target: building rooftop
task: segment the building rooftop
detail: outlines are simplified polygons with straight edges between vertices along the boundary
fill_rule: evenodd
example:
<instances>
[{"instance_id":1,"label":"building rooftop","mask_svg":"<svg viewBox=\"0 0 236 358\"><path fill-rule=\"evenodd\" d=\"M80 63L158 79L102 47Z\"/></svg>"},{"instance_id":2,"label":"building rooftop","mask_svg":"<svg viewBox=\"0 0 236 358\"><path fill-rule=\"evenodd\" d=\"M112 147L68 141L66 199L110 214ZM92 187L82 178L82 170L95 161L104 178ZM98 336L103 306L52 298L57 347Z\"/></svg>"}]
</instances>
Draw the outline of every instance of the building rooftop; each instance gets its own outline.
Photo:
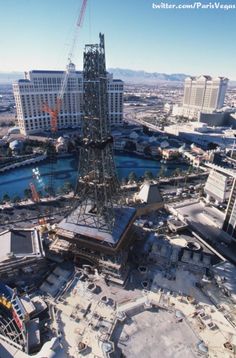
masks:
<instances>
[{"instance_id":1,"label":"building rooftop","mask_svg":"<svg viewBox=\"0 0 236 358\"><path fill-rule=\"evenodd\" d=\"M30 72L35 73L49 74L51 73L58 74L62 74L66 71L57 70L59 71L55 70L33 70Z\"/></svg>"},{"instance_id":2,"label":"building rooftop","mask_svg":"<svg viewBox=\"0 0 236 358\"><path fill-rule=\"evenodd\" d=\"M153 204L158 202L162 202L162 200L160 192L157 184L153 184L149 182L144 182L146 183L142 184L140 191L138 194L138 199L147 204Z\"/></svg>"},{"instance_id":3,"label":"building rooftop","mask_svg":"<svg viewBox=\"0 0 236 358\"><path fill-rule=\"evenodd\" d=\"M214 77L213 77L209 75L201 75L199 76L190 76L186 77L185 81L191 79L193 81L197 81L203 79L203 78L207 80L207 81L216 80L223 80L228 81L228 78L222 76Z\"/></svg>"},{"instance_id":4,"label":"building rooftop","mask_svg":"<svg viewBox=\"0 0 236 358\"><path fill-rule=\"evenodd\" d=\"M19 257L26 256L37 255L41 256L42 252L41 253L41 248L39 242L38 234L36 230L19 230L11 230L0 233L0 239L1 249L0 258L0 262L11 259L10 258L12 254L15 257Z\"/></svg>"},{"instance_id":5,"label":"building rooftop","mask_svg":"<svg viewBox=\"0 0 236 358\"><path fill-rule=\"evenodd\" d=\"M129 224L132 220L136 212L136 209L131 207L114 207L115 222L114 227L112 233L105 231L100 230L96 227L94 218L87 213L79 216L79 212L80 208L78 207L74 212L64 219L59 223L58 228L64 230L89 238L115 246L121 238L125 230ZM104 221L104 227L106 227L105 219Z\"/></svg>"},{"instance_id":6,"label":"building rooftop","mask_svg":"<svg viewBox=\"0 0 236 358\"><path fill-rule=\"evenodd\" d=\"M214 274L218 276L221 280L222 285L233 295L236 297L236 266L232 264L228 261L224 261L226 262L222 262L214 266L212 270L214 273Z\"/></svg>"}]
</instances>

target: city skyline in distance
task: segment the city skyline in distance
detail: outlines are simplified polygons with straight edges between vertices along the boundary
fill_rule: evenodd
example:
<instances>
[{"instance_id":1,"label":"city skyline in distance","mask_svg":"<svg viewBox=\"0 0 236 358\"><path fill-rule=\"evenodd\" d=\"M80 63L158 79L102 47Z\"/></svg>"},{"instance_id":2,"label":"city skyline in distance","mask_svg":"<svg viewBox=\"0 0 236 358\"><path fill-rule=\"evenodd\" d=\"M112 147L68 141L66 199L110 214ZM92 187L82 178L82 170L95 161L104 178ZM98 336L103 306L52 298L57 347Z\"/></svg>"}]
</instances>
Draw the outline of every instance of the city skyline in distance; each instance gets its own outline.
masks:
<instances>
[{"instance_id":1,"label":"city skyline in distance","mask_svg":"<svg viewBox=\"0 0 236 358\"><path fill-rule=\"evenodd\" d=\"M78 70L82 68L82 51L85 44L93 42L99 31L104 32L108 67L145 71L151 73L155 72L168 74L175 73L182 73L192 75L208 74L212 76L225 76L232 80L236 80L236 72L234 61L236 50L232 45L235 36L234 23L236 16L236 11L200 10L196 11L188 10L179 11L175 10L163 10L157 11L152 9L152 1L141 0L137 1L130 0L125 3L121 3L114 0L100 0L99 4L93 0L89 0L83 28L78 37L78 44L73 61L74 61ZM67 57L72 40L76 21L81 4L81 0L51 0L50 2L34 0L12 0L8 1L0 0L1 12L5 14L0 24L0 30L3 35L0 41L1 54L0 63L0 72L27 71L34 69L64 69L67 61Z\"/></svg>"}]
</instances>

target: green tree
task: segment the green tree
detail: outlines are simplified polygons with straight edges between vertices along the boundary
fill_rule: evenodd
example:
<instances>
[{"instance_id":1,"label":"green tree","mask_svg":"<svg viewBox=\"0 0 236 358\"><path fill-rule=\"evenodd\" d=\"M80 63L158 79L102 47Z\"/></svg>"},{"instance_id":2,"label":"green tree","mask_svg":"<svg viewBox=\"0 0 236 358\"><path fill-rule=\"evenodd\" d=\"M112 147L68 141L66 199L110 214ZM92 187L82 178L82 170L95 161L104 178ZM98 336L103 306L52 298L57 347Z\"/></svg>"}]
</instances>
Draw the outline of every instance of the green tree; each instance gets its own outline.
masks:
<instances>
[{"instance_id":1,"label":"green tree","mask_svg":"<svg viewBox=\"0 0 236 358\"><path fill-rule=\"evenodd\" d=\"M14 202L12 203L19 203L21 200L19 196L18 195L14 197L12 201Z\"/></svg>"},{"instance_id":2,"label":"green tree","mask_svg":"<svg viewBox=\"0 0 236 358\"><path fill-rule=\"evenodd\" d=\"M38 194L40 198L43 196L42 193L42 191L38 191Z\"/></svg>"},{"instance_id":3,"label":"green tree","mask_svg":"<svg viewBox=\"0 0 236 358\"><path fill-rule=\"evenodd\" d=\"M158 175L159 178L163 178L165 175L165 168L162 166L161 165Z\"/></svg>"},{"instance_id":4,"label":"green tree","mask_svg":"<svg viewBox=\"0 0 236 358\"><path fill-rule=\"evenodd\" d=\"M187 172L189 174L191 174L193 171L193 167L191 166L189 166Z\"/></svg>"},{"instance_id":5,"label":"green tree","mask_svg":"<svg viewBox=\"0 0 236 358\"><path fill-rule=\"evenodd\" d=\"M126 185L128 181L126 177L123 177L121 181L121 183L122 185Z\"/></svg>"},{"instance_id":6,"label":"green tree","mask_svg":"<svg viewBox=\"0 0 236 358\"><path fill-rule=\"evenodd\" d=\"M6 192L3 196L3 200L5 203L10 202L10 197Z\"/></svg>"},{"instance_id":7,"label":"green tree","mask_svg":"<svg viewBox=\"0 0 236 358\"><path fill-rule=\"evenodd\" d=\"M144 174L144 178L147 180L152 180L154 177L152 171L148 170L146 170Z\"/></svg>"},{"instance_id":8,"label":"green tree","mask_svg":"<svg viewBox=\"0 0 236 358\"><path fill-rule=\"evenodd\" d=\"M136 150L136 144L131 141L126 141L124 149L125 150L132 152Z\"/></svg>"},{"instance_id":9,"label":"green tree","mask_svg":"<svg viewBox=\"0 0 236 358\"><path fill-rule=\"evenodd\" d=\"M69 182L65 182L62 188L62 192L67 194L68 193L72 191L73 189L73 187L71 183Z\"/></svg>"},{"instance_id":10,"label":"green tree","mask_svg":"<svg viewBox=\"0 0 236 358\"><path fill-rule=\"evenodd\" d=\"M6 152L6 156L8 157L12 157L12 151L9 147Z\"/></svg>"},{"instance_id":11,"label":"green tree","mask_svg":"<svg viewBox=\"0 0 236 358\"><path fill-rule=\"evenodd\" d=\"M187 183L189 174L188 171L184 171L183 176L184 174L185 182L185 186Z\"/></svg>"},{"instance_id":12,"label":"green tree","mask_svg":"<svg viewBox=\"0 0 236 358\"><path fill-rule=\"evenodd\" d=\"M151 154L151 150L150 146L148 146L144 148L144 154L148 156L152 155Z\"/></svg>"},{"instance_id":13,"label":"green tree","mask_svg":"<svg viewBox=\"0 0 236 358\"><path fill-rule=\"evenodd\" d=\"M26 199L32 198L31 197L31 190L27 188L24 190L24 195Z\"/></svg>"},{"instance_id":14,"label":"green tree","mask_svg":"<svg viewBox=\"0 0 236 358\"><path fill-rule=\"evenodd\" d=\"M46 154L52 156L50 155L54 155L56 154L56 150L54 144L51 142L47 142L46 146L45 150L46 148Z\"/></svg>"},{"instance_id":15,"label":"green tree","mask_svg":"<svg viewBox=\"0 0 236 358\"><path fill-rule=\"evenodd\" d=\"M143 133L148 136L151 136L152 134L148 127L144 125L143 126Z\"/></svg>"},{"instance_id":16,"label":"green tree","mask_svg":"<svg viewBox=\"0 0 236 358\"><path fill-rule=\"evenodd\" d=\"M136 174L133 170L131 173L130 171L128 178L130 182L137 182L138 179Z\"/></svg>"},{"instance_id":17,"label":"green tree","mask_svg":"<svg viewBox=\"0 0 236 358\"><path fill-rule=\"evenodd\" d=\"M210 142L209 144L208 142L207 149L210 150L214 150L218 148L218 145L216 143Z\"/></svg>"},{"instance_id":18,"label":"green tree","mask_svg":"<svg viewBox=\"0 0 236 358\"><path fill-rule=\"evenodd\" d=\"M31 145L27 145L24 150L25 154L32 154L33 153L33 149Z\"/></svg>"},{"instance_id":19,"label":"green tree","mask_svg":"<svg viewBox=\"0 0 236 358\"><path fill-rule=\"evenodd\" d=\"M70 141L69 140L68 147L68 152L70 153L76 150L76 146L74 142Z\"/></svg>"},{"instance_id":20,"label":"green tree","mask_svg":"<svg viewBox=\"0 0 236 358\"><path fill-rule=\"evenodd\" d=\"M181 172L179 168L176 168L173 173L173 175L177 177L180 176Z\"/></svg>"},{"instance_id":21,"label":"green tree","mask_svg":"<svg viewBox=\"0 0 236 358\"><path fill-rule=\"evenodd\" d=\"M53 196L55 193L54 189L52 187L48 186L46 188L45 186L45 191L48 195Z\"/></svg>"}]
</instances>

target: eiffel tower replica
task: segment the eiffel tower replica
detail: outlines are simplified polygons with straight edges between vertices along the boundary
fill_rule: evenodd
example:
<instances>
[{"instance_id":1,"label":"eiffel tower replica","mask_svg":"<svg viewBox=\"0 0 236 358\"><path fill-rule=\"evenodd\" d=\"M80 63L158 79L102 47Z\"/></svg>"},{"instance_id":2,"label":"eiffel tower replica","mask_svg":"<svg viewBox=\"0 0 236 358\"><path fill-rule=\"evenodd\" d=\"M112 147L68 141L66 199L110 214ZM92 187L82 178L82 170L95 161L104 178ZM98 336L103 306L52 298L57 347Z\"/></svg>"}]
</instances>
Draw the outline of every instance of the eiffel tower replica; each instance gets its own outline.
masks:
<instances>
[{"instance_id":1,"label":"eiffel tower replica","mask_svg":"<svg viewBox=\"0 0 236 358\"><path fill-rule=\"evenodd\" d=\"M84 96L83 100L82 137L80 145L80 150L78 176L75 192L75 196L77 200L77 207L63 220L58 224L57 235L60 238L71 242L74 246L74 252L81 256L90 255L90 259L94 254L101 263L101 254L116 255L116 261L124 261L125 253L134 235L131 234L133 221L135 220L136 209L129 207L120 204L121 194L116 172L113 153L113 138L111 134L108 112L108 83L105 60L105 54L104 35L100 34L100 40L99 44L90 44L85 46L84 57L83 80L83 86Z\"/></svg>"},{"instance_id":2,"label":"eiffel tower replica","mask_svg":"<svg viewBox=\"0 0 236 358\"><path fill-rule=\"evenodd\" d=\"M113 200L119 191L119 185L116 174L113 153L113 139L110 133L110 124L108 118L108 110L107 77L105 61L104 35L100 35L100 44L86 46L84 54L84 61L83 82L84 94L82 128L82 140L80 152L79 169L79 178L75 192L80 200L79 210L72 216L68 219L78 224L89 225L103 231L112 232L115 222L115 217Z\"/></svg>"}]
</instances>

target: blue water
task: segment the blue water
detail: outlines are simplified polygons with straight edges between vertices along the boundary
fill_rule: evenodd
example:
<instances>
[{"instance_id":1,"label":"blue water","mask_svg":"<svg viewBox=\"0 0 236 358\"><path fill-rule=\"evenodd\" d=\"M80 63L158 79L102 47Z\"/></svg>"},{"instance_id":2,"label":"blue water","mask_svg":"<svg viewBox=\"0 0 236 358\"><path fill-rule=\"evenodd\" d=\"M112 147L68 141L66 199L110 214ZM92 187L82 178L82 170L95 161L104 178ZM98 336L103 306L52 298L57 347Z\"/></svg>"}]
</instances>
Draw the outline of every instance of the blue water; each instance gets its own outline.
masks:
<instances>
[{"instance_id":1,"label":"blue water","mask_svg":"<svg viewBox=\"0 0 236 358\"><path fill-rule=\"evenodd\" d=\"M51 165L46 162L42 162L35 165L26 166L9 171L0 175L0 200L4 194L8 194L11 197L17 196L24 197L24 190L29 187L29 183L33 182L38 190L44 192L45 186L49 185L49 174L51 170ZM169 176L177 166L183 170L188 169L188 165L184 163L179 164L173 163L162 164L159 161L142 158L135 156L120 154L116 154L115 159L118 176L120 180L128 176L131 171L134 171L138 177L143 176L145 171L149 170L156 176L160 170L161 165L165 171ZM76 181L78 164L76 159L73 156L58 158L56 163L54 165L54 189L57 190L62 187L65 182L69 182L74 186ZM42 182L40 183L32 177L32 168L38 167L41 175Z\"/></svg>"}]
</instances>

